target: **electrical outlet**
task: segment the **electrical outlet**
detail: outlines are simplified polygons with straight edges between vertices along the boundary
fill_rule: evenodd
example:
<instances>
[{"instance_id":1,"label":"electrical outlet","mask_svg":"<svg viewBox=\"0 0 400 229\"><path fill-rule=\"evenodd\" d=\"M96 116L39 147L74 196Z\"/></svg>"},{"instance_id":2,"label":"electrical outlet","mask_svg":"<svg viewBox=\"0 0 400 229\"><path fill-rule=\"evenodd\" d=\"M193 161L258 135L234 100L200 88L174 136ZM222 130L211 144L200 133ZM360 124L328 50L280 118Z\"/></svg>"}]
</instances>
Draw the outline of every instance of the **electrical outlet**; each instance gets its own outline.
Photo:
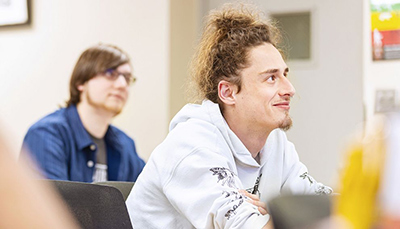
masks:
<instances>
[{"instance_id":1,"label":"electrical outlet","mask_svg":"<svg viewBox=\"0 0 400 229\"><path fill-rule=\"evenodd\" d=\"M396 90L392 89L388 90L376 90L375 97L375 113L381 113L394 111L397 109L398 105L398 94Z\"/></svg>"}]
</instances>

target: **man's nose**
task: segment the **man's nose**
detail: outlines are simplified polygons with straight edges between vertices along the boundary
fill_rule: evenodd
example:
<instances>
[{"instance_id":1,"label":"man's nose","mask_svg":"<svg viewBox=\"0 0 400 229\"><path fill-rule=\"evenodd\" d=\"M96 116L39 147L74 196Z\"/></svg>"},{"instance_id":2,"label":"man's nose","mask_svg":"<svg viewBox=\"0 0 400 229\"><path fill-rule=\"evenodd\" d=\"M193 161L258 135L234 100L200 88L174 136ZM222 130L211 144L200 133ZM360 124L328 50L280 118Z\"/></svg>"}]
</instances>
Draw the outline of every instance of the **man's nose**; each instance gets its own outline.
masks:
<instances>
[{"instance_id":1,"label":"man's nose","mask_svg":"<svg viewBox=\"0 0 400 229\"><path fill-rule=\"evenodd\" d=\"M280 93L279 91L280 96L286 96L293 97L295 93L296 92L294 87L291 83L288 78L284 77L283 76L281 83L282 83Z\"/></svg>"},{"instance_id":2,"label":"man's nose","mask_svg":"<svg viewBox=\"0 0 400 229\"><path fill-rule=\"evenodd\" d=\"M114 83L116 87L120 88L121 87L127 87L128 85L128 84L125 78L121 73L117 78Z\"/></svg>"}]
</instances>

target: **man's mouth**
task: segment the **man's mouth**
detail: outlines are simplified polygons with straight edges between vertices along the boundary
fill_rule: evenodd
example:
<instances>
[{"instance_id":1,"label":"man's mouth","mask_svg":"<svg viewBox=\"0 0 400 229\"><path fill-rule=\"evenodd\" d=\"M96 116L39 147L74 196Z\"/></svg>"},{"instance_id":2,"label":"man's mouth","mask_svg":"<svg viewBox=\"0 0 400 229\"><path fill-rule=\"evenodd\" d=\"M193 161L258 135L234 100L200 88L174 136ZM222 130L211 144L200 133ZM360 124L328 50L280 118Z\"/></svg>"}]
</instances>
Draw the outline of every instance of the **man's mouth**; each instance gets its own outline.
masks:
<instances>
[{"instance_id":1,"label":"man's mouth","mask_svg":"<svg viewBox=\"0 0 400 229\"><path fill-rule=\"evenodd\" d=\"M115 94L111 94L111 98L112 97L116 98L123 101L126 99L121 95Z\"/></svg>"},{"instance_id":2,"label":"man's mouth","mask_svg":"<svg viewBox=\"0 0 400 229\"><path fill-rule=\"evenodd\" d=\"M273 106L283 109L288 110L290 109L290 102L288 101L284 101L282 102L274 103Z\"/></svg>"}]
</instances>

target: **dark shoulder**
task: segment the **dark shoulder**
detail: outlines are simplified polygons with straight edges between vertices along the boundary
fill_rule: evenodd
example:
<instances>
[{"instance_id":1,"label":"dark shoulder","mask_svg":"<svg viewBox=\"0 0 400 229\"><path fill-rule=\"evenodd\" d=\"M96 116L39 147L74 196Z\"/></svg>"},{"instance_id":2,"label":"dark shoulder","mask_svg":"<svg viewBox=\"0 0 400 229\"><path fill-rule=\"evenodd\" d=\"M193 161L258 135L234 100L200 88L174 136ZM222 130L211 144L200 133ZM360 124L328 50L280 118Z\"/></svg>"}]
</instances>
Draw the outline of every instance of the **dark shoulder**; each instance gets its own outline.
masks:
<instances>
[{"instance_id":1,"label":"dark shoulder","mask_svg":"<svg viewBox=\"0 0 400 229\"><path fill-rule=\"evenodd\" d=\"M29 128L29 132L37 129L50 129L57 128L68 127L68 121L66 115L66 108L60 108L54 112L49 114L45 116L40 119Z\"/></svg>"},{"instance_id":2,"label":"dark shoulder","mask_svg":"<svg viewBox=\"0 0 400 229\"><path fill-rule=\"evenodd\" d=\"M109 130L112 134L114 136L119 139L127 140L132 141L134 140L130 137L123 131L117 127L113 125L110 125Z\"/></svg>"}]
</instances>

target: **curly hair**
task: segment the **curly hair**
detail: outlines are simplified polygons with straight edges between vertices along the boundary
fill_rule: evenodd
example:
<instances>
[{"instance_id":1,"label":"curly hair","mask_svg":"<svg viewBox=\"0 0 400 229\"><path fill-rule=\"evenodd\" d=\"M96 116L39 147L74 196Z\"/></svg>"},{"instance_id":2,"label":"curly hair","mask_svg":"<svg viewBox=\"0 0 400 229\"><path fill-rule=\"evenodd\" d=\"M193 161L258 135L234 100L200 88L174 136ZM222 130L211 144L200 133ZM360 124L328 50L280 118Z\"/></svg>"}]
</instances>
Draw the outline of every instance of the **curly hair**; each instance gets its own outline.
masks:
<instances>
[{"instance_id":1,"label":"curly hair","mask_svg":"<svg viewBox=\"0 0 400 229\"><path fill-rule=\"evenodd\" d=\"M113 45L105 44L99 44L89 48L82 53L77 62L73 71L70 81L70 99L66 103L67 106L76 105L80 102L80 92L77 88L78 85L81 85L88 81L94 77L98 74L108 69L112 68L116 68L119 66L130 62L129 56L124 51L117 47Z\"/></svg>"},{"instance_id":2,"label":"curly hair","mask_svg":"<svg viewBox=\"0 0 400 229\"><path fill-rule=\"evenodd\" d=\"M276 46L280 38L280 34L276 26L271 22L261 18L261 13L256 10L253 6L241 4L239 8L232 4L225 4L221 10L211 11L207 18L207 20L199 45L191 63L191 76L190 89L189 93L193 93L192 98L197 102L204 99L210 100L216 103L221 103L218 94L218 83L222 80L226 80L238 86L238 93L241 88L241 79L240 74L241 70L247 67L249 50L264 43L269 43Z\"/></svg>"}]
</instances>

